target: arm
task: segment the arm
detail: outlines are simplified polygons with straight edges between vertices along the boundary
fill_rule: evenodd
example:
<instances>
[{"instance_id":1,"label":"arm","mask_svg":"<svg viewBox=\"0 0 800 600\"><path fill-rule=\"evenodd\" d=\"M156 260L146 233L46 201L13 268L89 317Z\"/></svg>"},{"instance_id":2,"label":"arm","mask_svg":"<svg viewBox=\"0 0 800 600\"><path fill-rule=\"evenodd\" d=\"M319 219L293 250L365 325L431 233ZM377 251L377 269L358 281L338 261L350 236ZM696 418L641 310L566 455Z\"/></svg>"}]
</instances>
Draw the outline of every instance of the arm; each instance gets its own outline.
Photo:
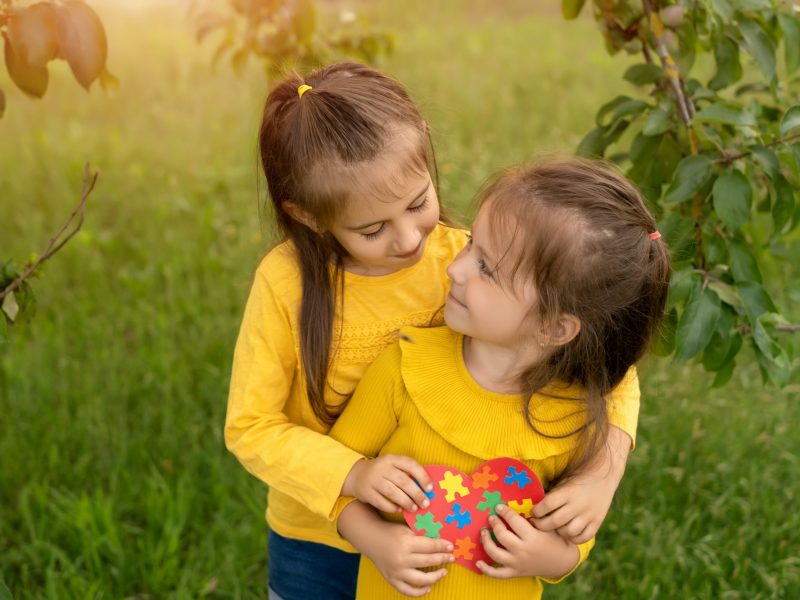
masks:
<instances>
[{"instance_id":1,"label":"arm","mask_svg":"<svg viewBox=\"0 0 800 600\"><path fill-rule=\"evenodd\" d=\"M275 290L262 267L257 272L247 304L235 350L225 428L225 444L249 472L272 487L291 496L319 515L329 516L340 493L343 481L350 469L362 456L326 435L290 421L285 409L297 368L296 356L288 308L281 300L286 290Z\"/></svg>"},{"instance_id":2,"label":"arm","mask_svg":"<svg viewBox=\"0 0 800 600\"><path fill-rule=\"evenodd\" d=\"M330 432L331 436L364 456L376 456L387 442L398 425L399 405L407 395L399 370L401 351L396 343L385 350L366 371L344 411ZM342 495L355 497L385 512L394 512L404 509L414 511L420 506L427 507L430 503L420 486L430 490L433 486L427 473L418 462L408 457L388 454L375 459L359 461L352 466L342 486Z\"/></svg>"},{"instance_id":3,"label":"arm","mask_svg":"<svg viewBox=\"0 0 800 600\"><path fill-rule=\"evenodd\" d=\"M359 502L352 502L343 511L338 521L339 531L355 548L374 563L386 581L400 593L414 597L422 596L430 591L430 587L447 574L447 570L443 568L434 571L426 572L419 569L453 562L452 545L445 540L417 536L405 525L383 521L371 508Z\"/></svg>"},{"instance_id":4,"label":"arm","mask_svg":"<svg viewBox=\"0 0 800 600\"><path fill-rule=\"evenodd\" d=\"M481 540L487 553L498 566L491 566L480 560L475 564L483 573L495 578L528 577L541 577L555 582L569 574L585 559L591 544L584 549L553 532L545 532L537 529L526 519L504 505L497 505L496 510L500 517L490 516L489 522L498 543L494 541L487 530L482 531Z\"/></svg>"},{"instance_id":5,"label":"arm","mask_svg":"<svg viewBox=\"0 0 800 600\"><path fill-rule=\"evenodd\" d=\"M616 491L623 476L630 451L634 446L639 406L639 386L635 366L613 391L609 400L609 417L610 425L607 440L595 457L571 478L562 482L547 494L543 501L536 505L533 514L535 527L543 531L555 531L574 543L584 543L596 534L605 519Z\"/></svg>"}]
</instances>

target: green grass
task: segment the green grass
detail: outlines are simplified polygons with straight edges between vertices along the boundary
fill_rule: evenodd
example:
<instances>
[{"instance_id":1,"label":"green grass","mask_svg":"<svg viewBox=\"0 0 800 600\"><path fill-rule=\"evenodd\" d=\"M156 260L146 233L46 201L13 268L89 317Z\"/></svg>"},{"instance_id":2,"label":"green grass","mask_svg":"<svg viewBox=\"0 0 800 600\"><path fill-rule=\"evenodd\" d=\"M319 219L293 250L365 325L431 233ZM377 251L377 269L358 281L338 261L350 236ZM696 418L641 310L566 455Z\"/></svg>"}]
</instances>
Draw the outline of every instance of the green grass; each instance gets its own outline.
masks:
<instances>
[{"instance_id":1,"label":"green grass","mask_svg":"<svg viewBox=\"0 0 800 600\"><path fill-rule=\"evenodd\" d=\"M265 487L247 474L225 450L222 437L230 359L251 273L266 245L270 226L260 220L255 135L266 87L256 64L238 79L225 67L210 69L211 47L197 47L179 9L117 12L101 4L111 41L110 66L123 85L113 97L81 91L63 64L52 70L51 89L43 101L27 101L0 75L0 86L8 95L7 115L0 122L0 256L22 259L42 248L76 203L85 159L102 171L83 231L54 258L34 285L40 308L31 326L18 329L0 353L0 575L16 598L264 597L266 527L263 518ZM709 377L696 368L654 360L643 365L643 402L638 448L588 565L564 584L548 590L549 598L793 598L800 594L798 491L797 384L781 392L763 388L754 365L744 365L724 390L708 391ZM592 22L563 23L556 7L529 8L530 2L463 1L456 4L412 1L400 16L390 2L369 9L399 29L397 53L381 64L409 87L433 127L445 201L463 208L491 171L543 151L570 151L591 126L597 106L618 93L636 93L620 80L627 60L607 57Z\"/></svg>"}]
</instances>

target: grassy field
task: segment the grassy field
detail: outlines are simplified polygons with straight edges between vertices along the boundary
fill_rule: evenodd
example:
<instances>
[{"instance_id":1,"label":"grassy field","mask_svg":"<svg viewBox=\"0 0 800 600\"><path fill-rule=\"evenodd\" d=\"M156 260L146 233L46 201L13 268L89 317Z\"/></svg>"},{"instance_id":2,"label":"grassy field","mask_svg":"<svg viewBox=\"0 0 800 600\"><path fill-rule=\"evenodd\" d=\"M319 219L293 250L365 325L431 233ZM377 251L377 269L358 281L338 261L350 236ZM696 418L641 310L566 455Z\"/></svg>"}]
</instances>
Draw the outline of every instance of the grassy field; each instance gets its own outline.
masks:
<instances>
[{"instance_id":1,"label":"grassy field","mask_svg":"<svg viewBox=\"0 0 800 600\"><path fill-rule=\"evenodd\" d=\"M28 101L0 74L9 105L0 125L0 257L24 258L44 245L76 203L86 159L102 172L83 231L55 258L34 285L40 306L33 324L17 331L0 353L0 576L15 598L263 598L266 569L265 487L247 474L224 448L222 433L231 354L252 271L265 247L271 228L259 215L264 189L257 176L255 135L266 85L256 64L236 78L226 66L210 67L211 47L197 46L180 8L125 10L97 1L111 38L110 67L123 83L114 96L81 91L63 64L52 70L51 90L43 101ZM576 576L546 592L548 598L800 598L800 463L798 383L782 391L764 388L748 354L724 390L709 390L710 378L698 368L652 359L643 365L643 401L637 451L590 560ZM441 3L403 2L403 14L388 0L369 9L399 31L397 52L380 64L408 85L433 127L445 202L463 208L491 171L543 151L571 151L591 125L596 107L619 92L636 93L620 80L627 61L608 57L591 21L563 22L554 3L467 1Z\"/></svg>"}]
</instances>

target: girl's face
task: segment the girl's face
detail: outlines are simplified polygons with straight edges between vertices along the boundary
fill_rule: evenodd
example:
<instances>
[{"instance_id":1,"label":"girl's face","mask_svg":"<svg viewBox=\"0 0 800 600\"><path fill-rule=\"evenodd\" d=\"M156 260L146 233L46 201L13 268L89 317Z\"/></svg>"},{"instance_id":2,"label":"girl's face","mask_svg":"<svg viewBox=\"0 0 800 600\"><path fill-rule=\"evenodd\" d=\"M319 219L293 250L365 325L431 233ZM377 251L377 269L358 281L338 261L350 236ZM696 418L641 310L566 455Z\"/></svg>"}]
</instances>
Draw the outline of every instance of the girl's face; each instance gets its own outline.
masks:
<instances>
[{"instance_id":1,"label":"girl's face","mask_svg":"<svg viewBox=\"0 0 800 600\"><path fill-rule=\"evenodd\" d=\"M358 168L357 177L359 183L352 192L348 201L328 229L349 254L344 263L345 269L358 274L371 276L386 275L414 265L422 256L428 236L437 225L439 218L439 202L429 171L421 172L404 168L411 160L407 153L415 151L401 135L378 159ZM384 190L376 196L375 189Z\"/></svg>"},{"instance_id":2,"label":"girl's face","mask_svg":"<svg viewBox=\"0 0 800 600\"><path fill-rule=\"evenodd\" d=\"M489 230L489 212L491 208L491 200L483 204L473 224L471 240L446 270L452 282L445 306L444 315L446 323L454 330L472 338L508 348L517 347L520 343L529 344L536 338L530 311L537 297L532 283L515 282L513 292L498 276L498 264L506 251L515 251L509 247L510 241Z\"/></svg>"}]
</instances>

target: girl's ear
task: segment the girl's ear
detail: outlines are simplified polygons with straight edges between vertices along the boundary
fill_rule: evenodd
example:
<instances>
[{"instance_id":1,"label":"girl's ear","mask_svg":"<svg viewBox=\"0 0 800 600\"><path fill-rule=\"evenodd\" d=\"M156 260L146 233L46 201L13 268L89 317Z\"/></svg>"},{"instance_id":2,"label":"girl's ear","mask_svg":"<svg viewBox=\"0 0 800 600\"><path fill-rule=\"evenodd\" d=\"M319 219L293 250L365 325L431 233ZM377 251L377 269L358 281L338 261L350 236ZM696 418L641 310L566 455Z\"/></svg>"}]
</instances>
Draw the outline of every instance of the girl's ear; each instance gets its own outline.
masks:
<instances>
[{"instance_id":1,"label":"girl's ear","mask_svg":"<svg viewBox=\"0 0 800 600\"><path fill-rule=\"evenodd\" d=\"M574 315L564 313L555 321L549 329L547 337L549 343L555 346L559 346L564 345L573 340L579 334L581 327L581 321Z\"/></svg>"},{"instance_id":2,"label":"girl's ear","mask_svg":"<svg viewBox=\"0 0 800 600\"><path fill-rule=\"evenodd\" d=\"M320 233L317 222L313 215L290 200L287 200L282 203L282 207L291 218L318 233Z\"/></svg>"}]
</instances>

